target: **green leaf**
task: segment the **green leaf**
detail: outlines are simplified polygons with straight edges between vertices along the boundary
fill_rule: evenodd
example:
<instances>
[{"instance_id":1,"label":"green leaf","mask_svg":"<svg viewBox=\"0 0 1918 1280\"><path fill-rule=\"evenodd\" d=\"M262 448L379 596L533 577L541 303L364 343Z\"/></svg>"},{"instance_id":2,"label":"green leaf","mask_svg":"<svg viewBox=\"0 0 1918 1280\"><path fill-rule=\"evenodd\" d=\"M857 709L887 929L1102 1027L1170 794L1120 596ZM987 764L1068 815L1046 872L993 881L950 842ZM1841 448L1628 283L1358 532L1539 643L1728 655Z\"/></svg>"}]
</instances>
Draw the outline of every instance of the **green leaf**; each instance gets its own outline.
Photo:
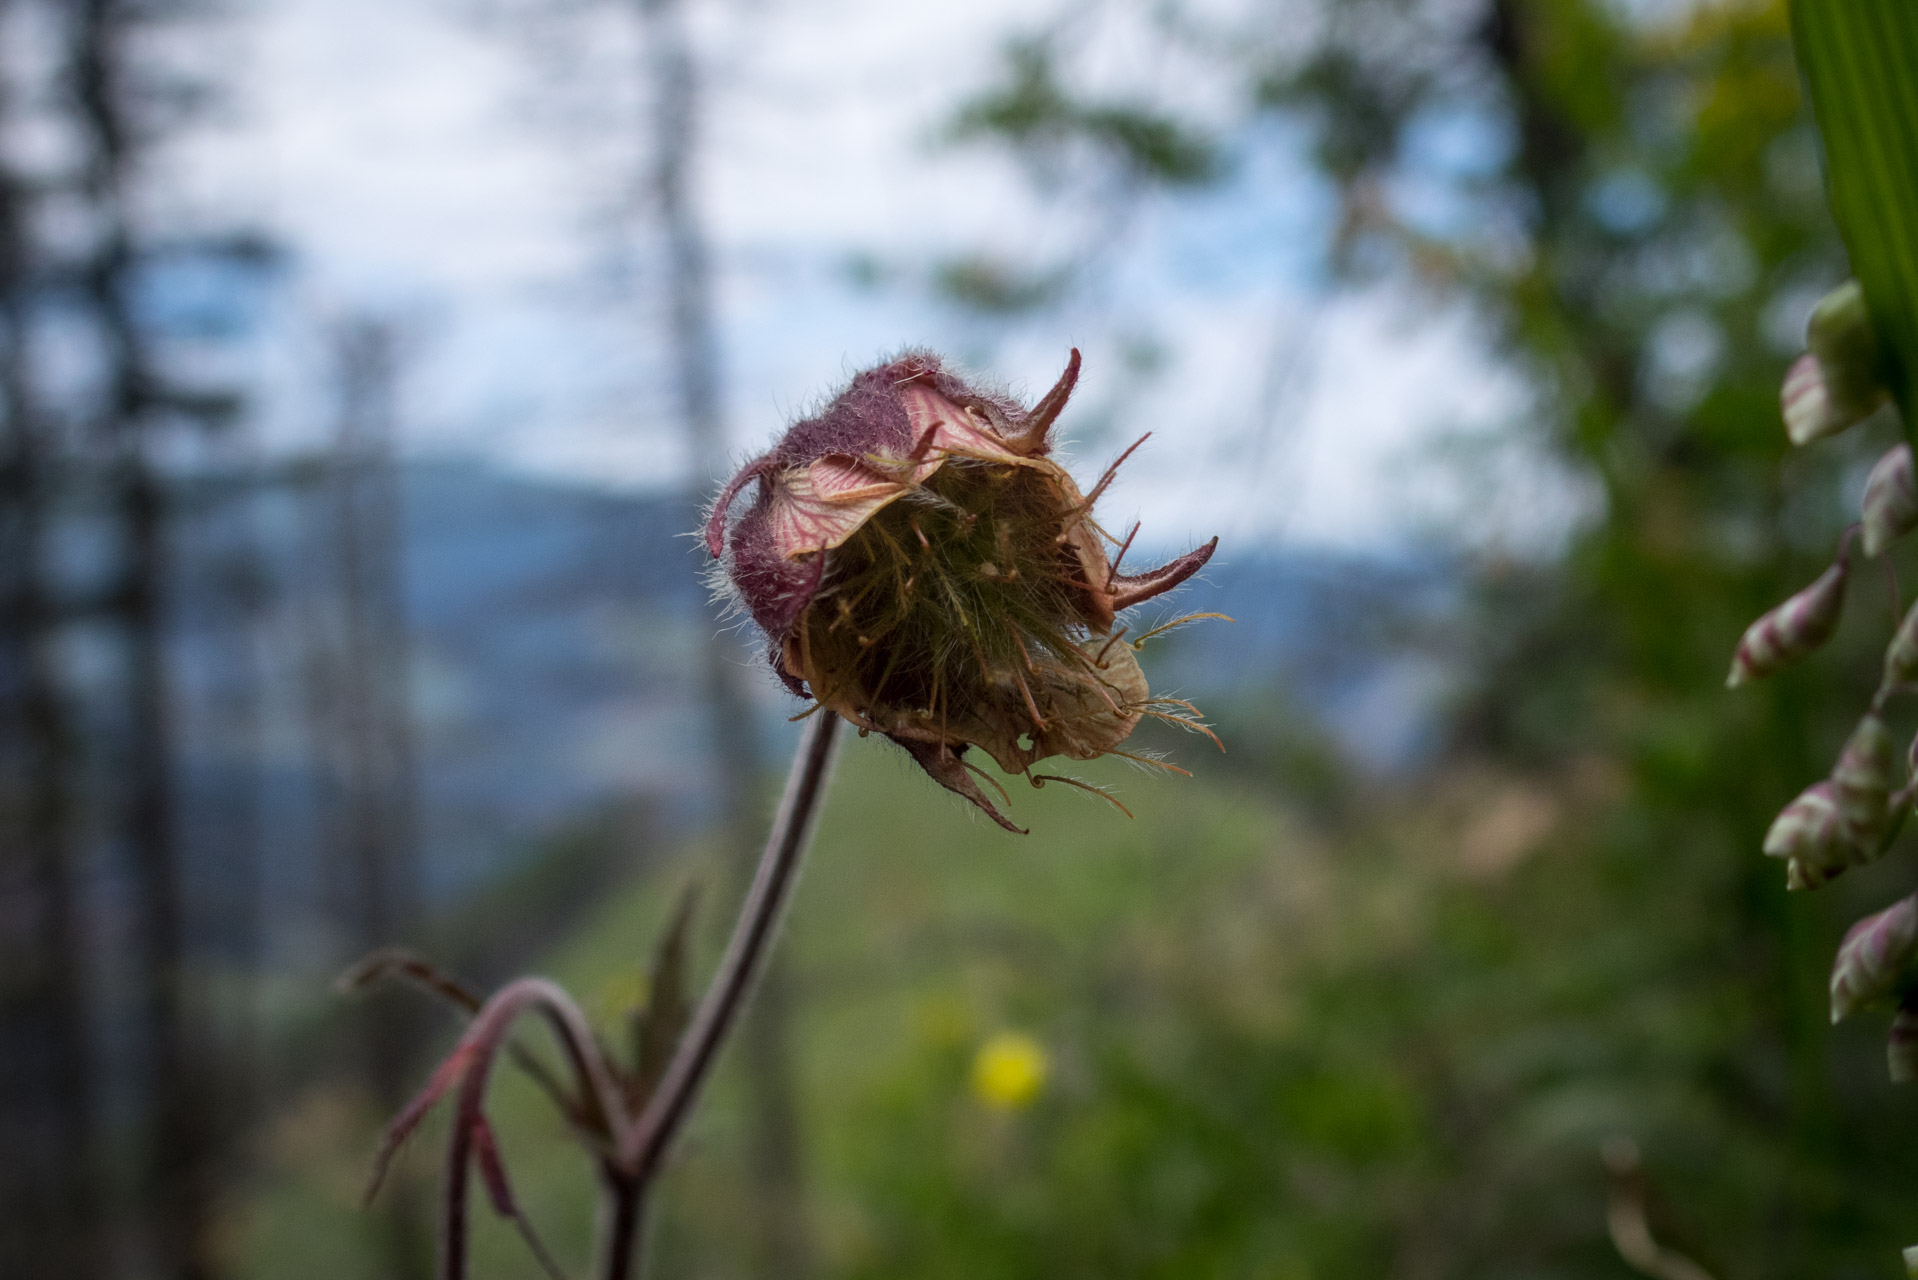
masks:
<instances>
[{"instance_id":1,"label":"green leaf","mask_svg":"<svg viewBox=\"0 0 1918 1280\"><path fill-rule=\"evenodd\" d=\"M986 138L1001 139L1037 159L1064 142L1082 142L1090 145L1135 178L1179 186L1201 185L1219 176L1223 161L1214 138L1141 100L1095 100L1072 95L1058 78L1050 49L1042 42L1018 41L1006 51L1007 81L965 104L948 128L949 139L960 142Z\"/></svg>"},{"instance_id":2,"label":"green leaf","mask_svg":"<svg viewBox=\"0 0 1918 1280\"><path fill-rule=\"evenodd\" d=\"M1885 367L1882 373L1903 413L1908 436L1918 416L1918 274L1918 4L1911 0L1793 0L1791 8L1795 47L1824 141L1829 199L1878 334Z\"/></svg>"},{"instance_id":3,"label":"green leaf","mask_svg":"<svg viewBox=\"0 0 1918 1280\"><path fill-rule=\"evenodd\" d=\"M682 893L670 925L657 946L652 967L649 996L644 1007L632 1016L635 1062L632 1103L637 1107L643 1106L665 1070L689 1020L691 1008L687 990L687 955L690 924L697 898L697 888L689 885Z\"/></svg>"}]
</instances>

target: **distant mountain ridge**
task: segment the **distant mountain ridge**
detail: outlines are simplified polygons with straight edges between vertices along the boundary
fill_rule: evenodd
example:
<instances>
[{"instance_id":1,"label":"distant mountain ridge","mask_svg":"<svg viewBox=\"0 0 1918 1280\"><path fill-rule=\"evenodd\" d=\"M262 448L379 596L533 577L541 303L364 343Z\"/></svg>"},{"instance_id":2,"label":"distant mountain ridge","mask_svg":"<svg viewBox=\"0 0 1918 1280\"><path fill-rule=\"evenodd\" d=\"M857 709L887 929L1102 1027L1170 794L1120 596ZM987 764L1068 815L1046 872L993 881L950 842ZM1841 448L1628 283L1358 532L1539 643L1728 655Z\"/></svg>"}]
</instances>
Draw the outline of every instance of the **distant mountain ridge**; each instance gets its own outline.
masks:
<instances>
[{"instance_id":1,"label":"distant mountain ridge","mask_svg":"<svg viewBox=\"0 0 1918 1280\"><path fill-rule=\"evenodd\" d=\"M687 532L698 522L693 506L680 498L604 491L510 473L468 461L406 462L399 472L403 599L418 786L418 825L431 900L446 903L515 865L544 833L595 809L642 798L676 826L700 822L710 805L695 658L699 644L719 643L763 673L760 643L747 627L723 625L703 580L707 553ZM1227 546L1202 577L1135 624L1135 634L1183 612L1222 612L1236 621L1197 623L1154 641L1153 686L1217 704L1247 689L1286 685L1289 703L1323 718L1356 756L1389 767L1416 754L1430 702L1383 624L1405 612L1446 608L1451 580L1440 568L1313 551L1240 553ZM313 796L302 794L296 757L269 786L267 826L284 828L269 875L293 898L324 890L324 871L301 866L300 849L314 850ZM268 558L282 564L292 597L326 588L294 515L269 520ZM786 737L792 701L766 673L761 682L764 733ZM280 600L276 644L305 644L293 623L312 602ZM297 718L298 695L269 697L279 716ZM298 741L297 726L279 724L268 735Z\"/></svg>"},{"instance_id":2,"label":"distant mountain ridge","mask_svg":"<svg viewBox=\"0 0 1918 1280\"><path fill-rule=\"evenodd\" d=\"M695 644L731 645L741 662L761 666L758 638L745 626L726 627L703 582L707 553L688 533L699 521L693 506L677 497L609 493L462 463L410 463L404 473L407 605L416 646L416 695L432 829L471 831L482 813L486 831L522 830L628 787L655 793L682 817L697 817L704 805L700 709L692 699ZM1395 619L1448 607L1453 580L1441 567L1319 551L1235 553L1229 546L1197 581L1143 618L1141 627L1188 612L1225 612L1234 623L1201 622L1166 636L1152 665L1155 683L1216 697L1248 683L1286 681L1299 705L1327 716L1367 695L1368 686L1402 661L1388 632ZM1364 741L1360 731L1348 745L1379 763L1396 763L1409 741ZM789 701L769 677L762 682L771 734ZM1379 725L1383 737L1404 738L1408 727Z\"/></svg>"}]
</instances>

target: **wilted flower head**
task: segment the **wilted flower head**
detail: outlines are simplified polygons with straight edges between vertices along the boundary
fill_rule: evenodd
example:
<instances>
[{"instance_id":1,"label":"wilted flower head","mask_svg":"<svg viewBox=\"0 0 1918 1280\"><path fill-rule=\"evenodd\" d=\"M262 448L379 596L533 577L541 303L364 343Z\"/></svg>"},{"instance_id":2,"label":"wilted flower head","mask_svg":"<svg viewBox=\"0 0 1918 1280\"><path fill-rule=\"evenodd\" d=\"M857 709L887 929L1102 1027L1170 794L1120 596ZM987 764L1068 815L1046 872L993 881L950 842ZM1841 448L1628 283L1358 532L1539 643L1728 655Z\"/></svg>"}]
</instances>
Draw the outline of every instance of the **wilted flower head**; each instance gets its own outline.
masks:
<instances>
[{"instance_id":1,"label":"wilted flower head","mask_svg":"<svg viewBox=\"0 0 1918 1280\"><path fill-rule=\"evenodd\" d=\"M1050 430L1076 383L1081 358L1075 349L1058 383L1031 409L960 379L933 354L919 351L859 374L820 414L793 425L770 451L740 469L710 513L705 539L734 595L768 636L770 664L792 691L902 745L931 776L1013 830L974 783L964 752L977 745L1008 773L1024 774L1048 756L1087 760L1115 751L1148 714L1200 728L1190 704L1152 697L1116 614L1179 585L1208 561L1217 539L1157 569L1130 575L1118 572L1125 547L1094 523L1091 507L1115 473L1110 469L1087 495L1050 456ZM728 524L736 498L754 481L758 489L744 513Z\"/></svg>"}]
</instances>

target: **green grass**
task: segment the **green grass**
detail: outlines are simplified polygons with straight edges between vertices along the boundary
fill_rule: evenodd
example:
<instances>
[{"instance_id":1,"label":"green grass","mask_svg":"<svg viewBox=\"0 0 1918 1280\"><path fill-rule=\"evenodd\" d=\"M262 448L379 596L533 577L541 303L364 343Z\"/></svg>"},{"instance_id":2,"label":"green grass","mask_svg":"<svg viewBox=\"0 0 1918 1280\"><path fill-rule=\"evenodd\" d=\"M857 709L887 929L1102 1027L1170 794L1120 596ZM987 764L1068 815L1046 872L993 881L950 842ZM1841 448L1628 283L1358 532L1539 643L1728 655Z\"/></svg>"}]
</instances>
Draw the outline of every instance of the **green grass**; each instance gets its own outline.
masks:
<instances>
[{"instance_id":1,"label":"green grass","mask_svg":"<svg viewBox=\"0 0 1918 1280\"><path fill-rule=\"evenodd\" d=\"M1114 1027L1147 1059L1176 1071L1191 999L1242 1006L1242 1015L1279 1027L1293 1018L1280 983L1224 980L1254 964L1276 979L1272 901L1297 899L1302 925L1317 881L1273 806L1209 782L1152 775L1109 761L1089 766L1087 775L1116 789L1138 816L1130 822L1095 798L1060 786L1015 791L1013 809L1034 835L1008 836L932 784L889 744L849 739L782 947L798 993L798 1057L810 1211L828 1273L861 1274L899 1253L898 1218L934 1213L941 1190L1003 1184L1010 1216L990 1233L1044 1233L1046 1163L1088 1161L1108 1143L1133 1144L1132 1120L1101 1120L1079 1133L1074 1119L1100 1107ZM233 1214L232 1249L246 1274L292 1279L380 1274L380 1215L361 1215L353 1202L374 1141L375 1118L349 1095L318 1088L271 1126L264 1145L268 1174ZM620 1010L645 989L642 967L684 880L701 879L704 959L709 963L732 913L715 890L725 879L698 850L618 894L550 961L549 972L569 987L615 1040ZM740 1215L751 1210L742 1167L738 1079L724 1069L682 1145L656 1241L666 1275L742 1275ZM492 1107L518 1190L563 1258L585 1258L594 1203L590 1171L529 1087L502 1071ZM987 1035L1010 1028L1038 1037L1052 1062L1046 1090L1028 1111L997 1114L969 1092L970 1058ZM491 1223L479 1236L479 1276L532 1275L521 1246ZM403 1164L400 1183L417 1199L431 1199L441 1132L427 1129Z\"/></svg>"},{"instance_id":2,"label":"green grass","mask_svg":"<svg viewBox=\"0 0 1918 1280\"><path fill-rule=\"evenodd\" d=\"M979 1249L1033 1256L1028 1235L1047 1234L1049 1162L1079 1163L1127 1133L1105 1133L1103 1063L1112 1029L1123 1024L1142 1050L1177 1056L1194 983L1279 1016L1280 990L1257 995L1223 978L1273 946L1266 906L1285 884L1285 821L1270 805L1207 783L1152 775L1104 761L1087 772L1119 790L1138 816L1129 822L1095 798L1058 786L1015 791L1015 813L1035 834L1010 837L931 785L900 753L882 742L850 740L782 945L798 996L798 1069L807 1160L807 1206L826 1274L944 1274L994 1269L994 1259L955 1246L938 1224L955 1216L980 1228ZM656 1243L663 1275L750 1275L741 1223L753 1211L743 1166L739 1079L723 1072L681 1150ZM559 976L607 1011L631 988L620 981L660 929L676 887L643 885L557 959ZM970 1062L979 1045L999 1030L1023 1030L1045 1045L1052 1067L1046 1090L1028 1111L998 1114L970 1092ZM707 895L709 954L730 915ZM967 1203L981 1189L992 1191L993 1208Z\"/></svg>"},{"instance_id":3,"label":"green grass","mask_svg":"<svg viewBox=\"0 0 1918 1280\"><path fill-rule=\"evenodd\" d=\"M1491 819L1511 808L1512 781L1469 770L1402 796L1376 793L1330 827L1295 820L1254 768L1231 776L1188 748L1197 779L1147 775L1112 760L1087 765L1089 780L1117 787L1136 821L1063 786L1015 792L1013 812L1031 837L1003 834L877 739L849 742L781 947L795 992L795 1072L804 1141L804 1203L824 1280L1188 1280L1192 1277L1611 1277L1621 1269L1604 1233L1601 1139L1621 1132L1641 1142L1667 1237L1729 1277L1770 1253L1895 1264L1910 1206L1909 1099L1886 1083L1875 1031L1834 1030L1728 937L1749 850L1670 846L1618 818L1604 786L1550 793L1551 822L1512 844ZM353 1204L374 1145L375 1116L338 1090L313 1087L263 1134L262 1170L228 1216L236 1274L278 1280L381 1276L381 1221ZM723 1063L665 1179L654 1245L658 1276L689 1280L753 1278L754 1201L739 1064ZM688 878L704 878L698 967L709 966L731 917L709 858L693 849L615 894L546 964L615 1039L620 1011L645 991L643 964ZM528 1085L502 1072L491 1109L524 1202L558 1251L584 1277L595 1204L590 1168ZM1030 1106L998 1111L972 1091L973 1057L992 1036L1010 1030L1042 1045L1050 1070ZM1822 1130L1780 1120L1778 1028L1802 1007L1809 1059L1833 1075ZM534 1277L526 1251L480 1207L477 1277ZM429 1127L402 1171L401 1188L431 1198L441 1135Z\"/></svg>"}]
</instances>

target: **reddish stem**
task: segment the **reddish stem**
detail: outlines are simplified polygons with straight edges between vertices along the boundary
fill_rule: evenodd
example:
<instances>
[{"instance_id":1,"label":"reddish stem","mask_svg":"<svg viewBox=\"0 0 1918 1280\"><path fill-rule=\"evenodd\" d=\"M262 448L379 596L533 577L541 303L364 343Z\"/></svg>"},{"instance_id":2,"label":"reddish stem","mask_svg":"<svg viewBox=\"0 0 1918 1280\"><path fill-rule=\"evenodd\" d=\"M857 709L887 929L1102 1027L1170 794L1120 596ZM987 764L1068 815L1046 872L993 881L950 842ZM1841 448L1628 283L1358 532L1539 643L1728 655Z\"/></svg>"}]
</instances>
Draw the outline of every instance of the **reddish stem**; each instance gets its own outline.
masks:
<instances>
[{"instance_id":1,"label":"reddish stem","mask_svg":"<svg viewBox=\"0 0 1918 1280\"><path fill-rule=\"evenodd\" d=\"M605 1211L601 1256L600 1280L630 1280L643 1271L644 1224L646 1205L646 1187L637 1179L609 1165L602 1168Z\"/></svg>"},{"instance_id":2,"label":"reddish stem","mask_svg":"<svg viewBox=\"0 0 1918 1280\"><path fill-rule=\"evenodd\" d=\"M601 1280L626 1280L633 1274L646 1197L742 1009L783 916L821 808L839 716L826 711L807 722L771 832L728 945L700 1006L642 1113L621 1138L618 1167L607 1176L608 1231L602 1257Z\"/></svg>"},{"instance_id":3,"label":"reddish stem","mask_svg":"<svg viewBox=\"0 0 1918 1280\"><path fill-rule=\"evenodd\" d=\"M462 1075L448 1148L441 1217L440 1280L464 1280L466 1276L468 1176L492 1065L511 1027L522 1013L538 1010L545 1018L574 1071L581 1099L598 1108L608 1131L616 1134L628 1130L622 1101L601 1058L586 1019L563 990L542 978L523 978L502 989L479 1011L454 1054L469 1061Z\"/></svg>"}]
</instances>

